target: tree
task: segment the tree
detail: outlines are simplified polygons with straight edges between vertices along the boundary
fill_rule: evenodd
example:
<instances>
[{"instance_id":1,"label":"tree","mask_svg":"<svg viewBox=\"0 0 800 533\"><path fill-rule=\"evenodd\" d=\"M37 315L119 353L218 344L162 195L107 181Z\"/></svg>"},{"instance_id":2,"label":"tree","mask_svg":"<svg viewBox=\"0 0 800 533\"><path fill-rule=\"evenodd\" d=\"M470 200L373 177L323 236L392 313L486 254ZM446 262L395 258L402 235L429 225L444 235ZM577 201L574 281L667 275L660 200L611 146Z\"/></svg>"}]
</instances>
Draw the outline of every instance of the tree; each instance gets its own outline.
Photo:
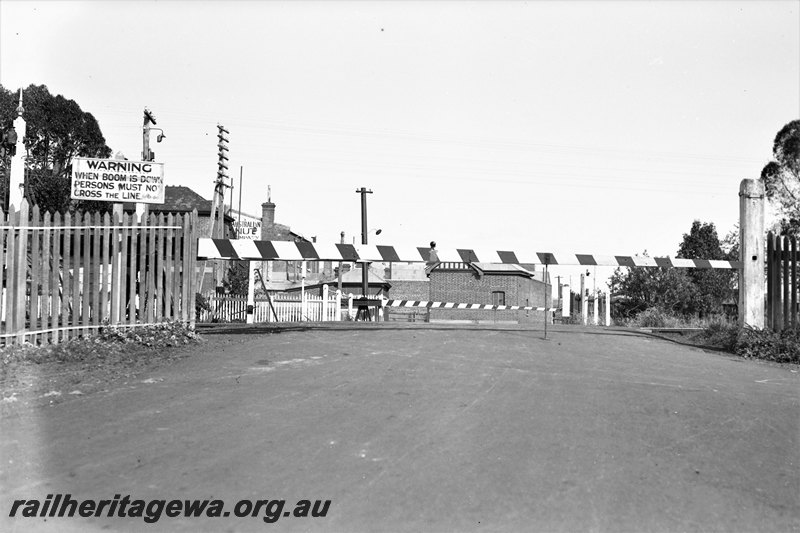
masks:
<instances>
[{"instance_id":1,"label":"tree","mask_svg":"<svg viewBox=\"0 0 800 533\"><path fill-rule=\"evenodd\" d=\"M52 211L63 211L67 209L85 209L91 206L86 202L72 202L69 197L71 162L74 157L86 157L109 158L112 152L106 144L98 123L91 113L84 112L76 102L59 95L53 96L45 85L32 85L23 90L23 116L27 125L26 132L16 132L23 137L28 156L27 162L29 199L44 209ZM18 92L10 92L0 84L0 123L5 128L9 128L17 114ZM0 169L5 170L8 166L8 158L0 162ZM4 172L3 188L7 189L8 179Z\"/></svg>"},{"instance_id":2,"label":"tree","mask_svg":"<svg viewBox=\"0 0 800 533\"><path fill-rule=\"evenodd\" d=\"M222 283L228 293L240 296L245 296L248 294L249 282L249 261L235 261L230 264L226 278Z\"/></svg>"},{"instance_id":3,"label":"tree","mask_svg":"<svg viewBox=\"0 0 800 533\"><path fill-rule=\"evenodd\" d=\"M616 314L626 317L632 317L648 309L655 308L672 315L690 315L692 310L692 304L696 299L697 291L684 269L669 268L633 267L624 269L619 267L611 277L611 292L616 298L615 310Z\"/></svg>"},{"instance_id":4,"label":"tree","mask_svg":"<svg viewBox=\"0 0 800 533\"><path fill-rule=\"evenodd\" d=\"M732 296L735 274L734 270L690 269L687 274L697 291L696 298L691 307L693 311L700 314L721 312L724 301ZM695 220L688 234L684 234L676 256L680 258L722 260L734 260L738 259L738 248L727 253L723 249L714 224L710 223L705 223ZM737 257L733 257L734 252Z\"/></svg>"},{"instance_id":5,"label":"tree","mask_svg":"<svg viewBox=\"0 0 800 533\"><path fill-rule=\"evenodd\" d=\"M767 197L776 208L779 216L778 229L782 234L800 235L800 120L795 120L785 125L777 134L773 144L773 152L774 160L768 163L762 170L761 177L765 187Z\"/></svg>"},{"instance_id":6,"label":"tree","mask_svg":"<svg viewBox=\"0 0 800 533\"><path fill-rule=\"evenodd\" d=\"M724 301L731 297L735 273L731 270L632 267L627 269L618 268L611 277L611 290L617 301L615 305L617 314L627 317L634 316L648 309L654 308L669 314L687 317L721 312ZM728 252L724 251L713 223L705 223L695 220L689 232L685 234L676 254L678 258L732 260L738 253L738 247L732 244Z\"/></svg>"}]
</instances>

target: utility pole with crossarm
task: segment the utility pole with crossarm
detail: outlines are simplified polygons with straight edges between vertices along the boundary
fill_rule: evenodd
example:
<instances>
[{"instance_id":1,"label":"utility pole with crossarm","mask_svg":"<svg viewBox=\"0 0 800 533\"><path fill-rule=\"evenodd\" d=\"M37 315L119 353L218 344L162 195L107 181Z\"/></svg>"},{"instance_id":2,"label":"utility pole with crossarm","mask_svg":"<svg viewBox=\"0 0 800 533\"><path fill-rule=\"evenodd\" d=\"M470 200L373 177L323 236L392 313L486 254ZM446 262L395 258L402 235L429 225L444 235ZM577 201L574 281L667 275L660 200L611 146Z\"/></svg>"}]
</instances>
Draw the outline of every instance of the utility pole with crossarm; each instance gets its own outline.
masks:
<instances>
[{"instance_id":1,"label":"utility pole with crossarm","mask_svg":"<svg viewBox=\"0 0 800 533\"><path fill-rule=\"evenodd\" d=\"M214 184L214 190L211 209L211 222L207 237L214 238L224 238L224 190L231 186L226 183L229 157L228 139L229 131L222 125L218 123L217 128L218 145L218 167L217 174ZM220 287L223 275L224 262L215 261L214 271L214 287ZM202 292L205 270L205 263L199 270L196 287L198 292Z\"/></svg>"}]
</instances>

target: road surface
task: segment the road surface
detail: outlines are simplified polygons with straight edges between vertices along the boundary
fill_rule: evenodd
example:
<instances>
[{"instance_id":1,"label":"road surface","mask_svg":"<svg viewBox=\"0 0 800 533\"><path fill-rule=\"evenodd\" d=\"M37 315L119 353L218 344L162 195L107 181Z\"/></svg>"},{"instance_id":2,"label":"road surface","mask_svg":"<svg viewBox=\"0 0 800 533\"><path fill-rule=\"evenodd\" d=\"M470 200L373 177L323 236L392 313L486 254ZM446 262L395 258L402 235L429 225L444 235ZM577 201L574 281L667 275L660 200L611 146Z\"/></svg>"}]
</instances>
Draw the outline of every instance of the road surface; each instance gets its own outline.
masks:
<instances>
[{"instance_id":1,"label":"road surface","mask_svg":"<svg viewBox=\"0 0 800 533\"><path fill-rule=\"evenodd\" d=\"M560 327L547 336L534 329L419 326L376 328L366 326L263 334L210 336L190 357L107 391L8 416L3 420L0 506L7 531L585 531L795 531L800 529L800 379L796 368L734 358L627 332ZM152 525L137 517L41 518L7 517L14 502L67 493L74 499L200 499L221 500L228 517L161 517ZM285 517L302 500L330 502L325 516ZM285 500L284 508L263 501L255 517L235 517L234 506L242 500Z\"/></svg>"}]
</instances>

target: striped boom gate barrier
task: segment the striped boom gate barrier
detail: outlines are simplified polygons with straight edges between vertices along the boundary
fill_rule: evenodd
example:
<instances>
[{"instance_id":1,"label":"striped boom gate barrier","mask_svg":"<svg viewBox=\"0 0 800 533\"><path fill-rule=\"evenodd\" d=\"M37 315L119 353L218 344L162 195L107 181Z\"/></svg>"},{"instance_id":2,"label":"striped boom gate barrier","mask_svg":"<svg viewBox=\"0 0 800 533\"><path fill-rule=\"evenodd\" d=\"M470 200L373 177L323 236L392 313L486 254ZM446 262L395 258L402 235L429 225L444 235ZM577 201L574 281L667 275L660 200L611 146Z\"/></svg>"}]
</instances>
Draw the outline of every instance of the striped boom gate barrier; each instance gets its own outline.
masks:
<instances>
[{"instance_id":1,"label":"striped boom gate barrier","mask_svg":"<svg viewBox=\"0 0 800 533\"><path fill-rule=\"evenodd\" d=\"M545 311L554 311L558 308L505 305L477 304L443 302L425 301L399 300L384 300L385 307L408 308L448 309L483 310L522 310Z\"/></svg>"},{"instance_id":2,"label":"striped boom gate barrier","mask_svg":"<svg viewBox=\"0 0 800 533\"><path fill-rule=\"evenodd\" d=\"M226 260L283 261L407 262L431 262L431 249L427 247L412 247L372 245L325 244L285 241L263 241L199 238L197 250L197 260L219 259ZM523 252L468 249L437 249L435 261L461 263L529 264L603 266L721 269L742 269L742 261L735 261L618 255L568 254L541 252Z\"/></svg>"}]
</instances>

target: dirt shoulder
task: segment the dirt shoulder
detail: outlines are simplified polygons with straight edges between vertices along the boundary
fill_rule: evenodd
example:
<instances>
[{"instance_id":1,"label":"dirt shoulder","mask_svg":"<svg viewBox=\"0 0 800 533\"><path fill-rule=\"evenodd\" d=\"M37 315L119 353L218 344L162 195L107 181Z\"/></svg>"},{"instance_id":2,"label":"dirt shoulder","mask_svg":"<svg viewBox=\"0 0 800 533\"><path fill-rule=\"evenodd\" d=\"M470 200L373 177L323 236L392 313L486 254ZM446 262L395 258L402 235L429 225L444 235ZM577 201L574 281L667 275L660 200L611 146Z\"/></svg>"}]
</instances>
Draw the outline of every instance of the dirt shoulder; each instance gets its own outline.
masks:
<instances>
[{"instance_id":1,"label":"dirt shoulder","mask_svg":"<svg viewBox=\"0 0 800 533\"><path fill-rule=\"evenodd\" d=\"M13 347L0 349L0 417L26 408L57 404L82 396L107 391L117 386L122 386L153 370L189 356L203 340L197 334L177 328L167 327L149 331L129 332L86 339L80 339L57 345Z\"/></svg>"}]
</instances>

